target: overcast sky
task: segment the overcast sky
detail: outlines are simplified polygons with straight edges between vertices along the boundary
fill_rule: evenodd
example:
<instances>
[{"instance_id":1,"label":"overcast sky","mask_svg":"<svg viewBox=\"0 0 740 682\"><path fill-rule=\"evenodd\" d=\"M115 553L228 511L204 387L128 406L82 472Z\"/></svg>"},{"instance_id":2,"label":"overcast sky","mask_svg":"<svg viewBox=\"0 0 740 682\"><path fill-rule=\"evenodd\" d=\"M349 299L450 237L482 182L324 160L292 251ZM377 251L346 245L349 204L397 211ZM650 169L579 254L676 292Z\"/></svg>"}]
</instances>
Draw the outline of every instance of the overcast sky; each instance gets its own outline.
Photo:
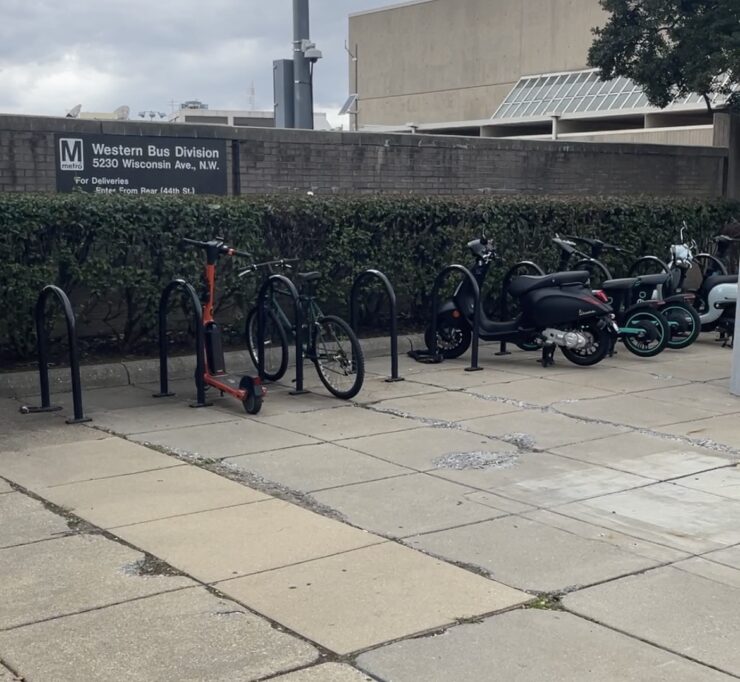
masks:
<instances>
[{"instance_id":1,"label":"overcast sky","mask_svg":"<svg viewBox=\"0 0 740 682\"><path fill-rule=\"evenodd\" d=\"M141 110L169 112L183 100L198 99L215 108L250 109L250 88L254 82L256 108L272 109L272 60L292 57L292 0L0 0L0 113L63 115L78 103L84 111L111 111L121 105L130 105L133 119ZM311 38L325 54L315 69L315 109L335 115L348 93L347 55L344 50L349 13L391 4L394 0L311 0Z\"/></svg>"}]
</instances>

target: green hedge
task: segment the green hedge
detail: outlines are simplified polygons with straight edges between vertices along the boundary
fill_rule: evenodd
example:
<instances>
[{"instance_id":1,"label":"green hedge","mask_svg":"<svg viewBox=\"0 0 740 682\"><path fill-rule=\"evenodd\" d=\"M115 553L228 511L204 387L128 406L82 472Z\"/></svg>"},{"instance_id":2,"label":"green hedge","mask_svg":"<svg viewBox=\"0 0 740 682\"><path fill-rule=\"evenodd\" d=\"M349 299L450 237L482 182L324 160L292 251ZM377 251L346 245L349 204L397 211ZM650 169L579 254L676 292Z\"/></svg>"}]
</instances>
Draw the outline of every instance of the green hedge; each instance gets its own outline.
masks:
<instances>
[{"instance_id":1,"label":"green hedge","mask_svg":"<svg viewBox=\"0 0 740 682\"><path fill-rule=\"evenodd\" d=\"M464 243L484 230L494 240L502 262L491 279L494 286L504 266L522 258L534 259L546 267L554 267L558 256L548 240L554 232L594 235L621 244L634 253L664 255L679 226L686 220L692 237L705 244L733 215L740 215L740 205L726 202L652 199L461 198L267 196L240 199L99 197L85 194L58 195L0 194L0 289L4 310L0 323L0 345L5 361L31 357L34 343L32 309L40 287L53 281L72 295L78 314L81 337L96 337L101 349L123 354L151 350L156 334L157 299L164 284L176 275L199 282L201 254L177 250L180 237L205 238L220 234L240 249L252 251L259 260L277 256L298 256L304 269L319 269L324 275L321 293L332 308L343 311L352 276L365 267L376 267L386 272L393 282L402 303L400 312L408 325L421 326L428 315L428 292L436 270L453 261L469 262ZM237 279L238 263L225 261L220 277L223 310L231 319L241 317L254 299L254 283ZM617 273L627 264L611 261Z\"/></svg>"}]
</instances>

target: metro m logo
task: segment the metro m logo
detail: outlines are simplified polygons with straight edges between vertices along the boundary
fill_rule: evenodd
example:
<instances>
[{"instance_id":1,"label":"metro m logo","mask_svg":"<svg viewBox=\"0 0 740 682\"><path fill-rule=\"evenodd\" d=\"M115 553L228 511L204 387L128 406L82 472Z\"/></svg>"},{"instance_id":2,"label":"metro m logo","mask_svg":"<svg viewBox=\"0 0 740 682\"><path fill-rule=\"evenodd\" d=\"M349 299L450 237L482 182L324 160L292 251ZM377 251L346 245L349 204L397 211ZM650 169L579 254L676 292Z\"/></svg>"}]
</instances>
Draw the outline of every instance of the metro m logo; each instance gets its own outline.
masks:
<instances>
[{"instance_id":1,"label":"metro m logo","mask_svg":"<svg viewBox=\"0 0 740 682\"><path fill-rule=\"evenodd\" d=\"M59 148L60 170L65 171L84 171L83 141L80 138L59 138Z\"/></svg>"}]
</instances>

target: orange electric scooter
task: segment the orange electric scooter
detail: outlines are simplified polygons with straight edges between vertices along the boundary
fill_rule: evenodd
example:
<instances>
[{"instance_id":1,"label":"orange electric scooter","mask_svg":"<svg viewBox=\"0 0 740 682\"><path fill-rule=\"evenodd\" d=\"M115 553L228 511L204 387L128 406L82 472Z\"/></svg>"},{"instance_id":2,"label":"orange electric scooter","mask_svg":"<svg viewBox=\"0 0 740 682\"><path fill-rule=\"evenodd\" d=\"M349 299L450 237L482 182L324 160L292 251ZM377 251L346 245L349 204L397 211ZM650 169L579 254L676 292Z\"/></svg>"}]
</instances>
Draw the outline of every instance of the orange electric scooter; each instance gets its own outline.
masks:
<instances>
[{"instance_id":1,"label":"orange electric scooter","mask_svg":"<svg viewBox=\"0 0 740 682\"><path fill-rule=\"evenodd\" d=\"M226 371L225 360L220 328L214 319L216 264L220 256L239 256L253 259L250 254L227 246L220 237L206 242L189 239L182 239L182 246L194 246L206 251L205 279L206 287L203 298L203 312L201 322L204 328L205 350L205 366L204 381L206 385L218 389L222 395L228 394L238 399L248 414L256 414L260 411L266 391L259 378L246 375L240 376L230 376Z\"/></svg>"}]
</instances>

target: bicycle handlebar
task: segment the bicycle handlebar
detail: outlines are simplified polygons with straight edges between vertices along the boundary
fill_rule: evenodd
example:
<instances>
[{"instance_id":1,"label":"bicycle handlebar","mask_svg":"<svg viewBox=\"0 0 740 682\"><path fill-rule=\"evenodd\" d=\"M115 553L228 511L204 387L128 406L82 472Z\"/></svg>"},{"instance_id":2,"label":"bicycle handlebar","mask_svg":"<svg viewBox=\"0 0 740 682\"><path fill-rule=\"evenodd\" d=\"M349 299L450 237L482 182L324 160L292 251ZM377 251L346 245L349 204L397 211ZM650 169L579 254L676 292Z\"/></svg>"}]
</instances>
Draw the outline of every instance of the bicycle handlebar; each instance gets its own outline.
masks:
<instances>
[{"instance_id":1,"label":"bicycle handlebar","mask_svg":"<svg viewBox=\"0 0 740 682\"><path fill-rule=\"evenodd\" d=\"M602 240L594 238L588 238L576 236L565 236L564 239L575 241L587 244L592 247L598 247L603 250L610 250L622 253L625 252L625 249L617 245L603 242Z\"/></svg>"},{"instance_id":2,"label":"bicycle handlebar","mask_svg":"<svg viewBox=\"0 0 740 682\"><path fill-rule=\"evenodd\" d=\"M245 270L238 274L238 277L243 277L257 271L260 267L270 267L274 265L282 266L290 269L292 263L296 263L300 260L297 258L289 258L287 259L280 259L258 263L253 263Z\"/></svg>"},{"instance_id":3,"label":"bicycle handlebar","mask_svg":"<svg viewBox=\"0 0 740 682\"><path fill-rule=\"evenodd\" d=\"M187 238L181 238L181 244L194 246L205 250L214 249L221 255L238 256L248 258L253 258L250 253L230 247L219 239L206 242Z\"/></svg>"}]
</instances>

